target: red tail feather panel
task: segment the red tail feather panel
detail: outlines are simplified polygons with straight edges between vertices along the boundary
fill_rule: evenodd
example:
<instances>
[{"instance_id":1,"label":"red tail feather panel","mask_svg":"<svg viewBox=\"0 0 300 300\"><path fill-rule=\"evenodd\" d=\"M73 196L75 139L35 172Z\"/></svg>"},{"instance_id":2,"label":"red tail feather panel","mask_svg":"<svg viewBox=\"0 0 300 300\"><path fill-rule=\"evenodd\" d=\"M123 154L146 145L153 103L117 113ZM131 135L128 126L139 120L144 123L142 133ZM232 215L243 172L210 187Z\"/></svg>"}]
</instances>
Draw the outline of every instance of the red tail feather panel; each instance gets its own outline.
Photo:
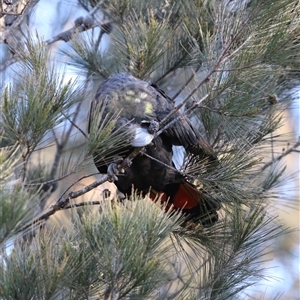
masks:
<instances>
[{"instance_id":1,"label":"red tail feather panel","mask_svg":"<svg viewBox=\"0 0 300 300\"><path fill-rule=\"evenodd\" d=\"M196 207L200 202L200 196L199 194L192 185L186 182L187 183L180 184L178 190L175 195L170 197L164 192L158 192L151 190L150 194L150 198L154 201L158 199L158 197L161 201L163 203L169 200L168 206L166 207L171 207L169 206L173 205L175 209L192 209Z\"/></svg>"}]
</instances>

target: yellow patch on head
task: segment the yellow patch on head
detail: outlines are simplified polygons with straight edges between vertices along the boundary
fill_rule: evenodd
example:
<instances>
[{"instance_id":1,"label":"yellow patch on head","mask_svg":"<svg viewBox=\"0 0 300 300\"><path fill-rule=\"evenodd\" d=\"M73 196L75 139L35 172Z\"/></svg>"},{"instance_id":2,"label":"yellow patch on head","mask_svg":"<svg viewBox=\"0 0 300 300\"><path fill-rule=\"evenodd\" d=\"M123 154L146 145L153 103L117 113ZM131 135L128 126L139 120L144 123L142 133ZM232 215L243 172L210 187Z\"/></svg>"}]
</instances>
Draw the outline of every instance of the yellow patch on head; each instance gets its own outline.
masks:
<instances>
[{"instance_id":1,"label":"yellow patch on head","mask_svg":"<svg viewBox=\"0 0 300 300\"><path fill-rule=\"evenodd\" d=\"M128 96L124 95L126 96L124 97L126 101L130 101L131 103L132 99L132 96Z\"/></svg>"},{"instance_id":2,"label":"yellow patch on head","mask_svg":"<svg viewBox=\"0 0 300 300\"><path fill-rule=\"evenodd\" d=\"M153 106L151 102L147 101L145 103L145 113L148 114L152 114L153 112Z\"/></svg>"},{"instance_id":3,"label":"yellow patch on head","mask_svg":"<svg viewBox=\"0 0 300 300\"><path fill-rule=\"evenodd\" d=\"M127 90L126 93L127 95L131 95L131 96L135 95L135 91L133 90Z\"/></svg>"},{"instance_id":4,"label":"yellow patch on head","mask_svg":"<svg viewBox=\"0 0 300 300\"><path fill-rule=\"evenodd\" d=\"M133 100L133 96L135 95L135 91L133 90L129 90L125 92L125 97L124 95L125 100L129 102L129 101L132 102Z\"/></svg>"},{"instance_id":5,"label":"yellow patch on head","mask_svg":"<svg viewBox=\"0 0 300 300\"><path fill-rule=\"evenodd\" d=\"M147 98L148 94L144 92L143 92L141 93L140 94L140 98L143 99Z\"/></svg>"}]
</instances>

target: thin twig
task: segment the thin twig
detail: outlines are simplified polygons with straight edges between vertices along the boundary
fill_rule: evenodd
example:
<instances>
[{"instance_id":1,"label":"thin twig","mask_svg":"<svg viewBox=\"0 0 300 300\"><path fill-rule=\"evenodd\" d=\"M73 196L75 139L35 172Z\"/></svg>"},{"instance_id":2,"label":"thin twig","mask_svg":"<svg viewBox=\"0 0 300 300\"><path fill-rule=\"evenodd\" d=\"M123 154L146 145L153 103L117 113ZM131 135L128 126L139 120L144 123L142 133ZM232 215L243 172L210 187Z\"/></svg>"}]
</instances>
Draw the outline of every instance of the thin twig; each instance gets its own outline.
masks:
<instances>
[{"instance_id":1,"label":"thin twig","mask_svg":"<svg viewBox=\"0 0 300 300\"><path fill-rule=\"evenodd\" d=\"M85 175L81 177L74 182L69 186L67 188L60 196L61 197L57 200L60 201L60 199L62 199L67 192L74 186L82 180L87 178L93 176L93 175ZM95 175L96 175L100 174L98 173L96 174Z\"/></svg>"},{"instance_id":2,"label":"thin twig","mask_svg":"<svg viewBox=\"0 0 300 300\"><path fill-rule=\"evenodd\" d=\"M60 197L57 202L39 216L32 221L21 228L20 231L23 231L34 225L40 224L41 221L45 220L58 211L64 209L70 205L70 200L73 199L77 198L92 190L102 184L108 180L108 175L104 175L101 179L95 181L91 184L86 186L82 189L74 192L70 192L70 193L63 197Z\"/></svg>"},{"instance_id":3,"label":"thin twig","mask_svg":"<svg viewBox=\"0 0 300 300\"><path fill-rule=\"evenodd\" d=\"M180 89L173 95L172 100L175 100L178 96L185 88L189 83L193 80L197 73L200 68L200 65L193 73Z\"/></svg>"},{"instance_id":4,"label":"thin twig","mask_svg":"<svg viewBox=\"0 0 300 300\"><path fill-rule=\"evenodd\" d=\"M70 204L64 207L64 209L68 209L80 207L87 206L100 205L101 203L102 202L97 200L95 201L87 201L78 203Z\"/></svg>"},{"instance_id":5,"label":"thin twig","mask_svg":"<svg viewBox=\"0 0 300 300\"><path fill-rule=\"evenodd\" d=\"M34 225L40 224L41 221L45 220L50 216L54 214L58 211L64 209L69 208L70 203L69 203L71 199L74 199L79 197L83 195L97 187L107 181L109 181L109 175L105 175L100 179L95 181L89 185L85 186L84 188L74 192L73 191L64 196L61 196L54 205L53 205L46 211L32 221L21 228L20 231L23 231ZM119 170L125 169L129 167L128 162L133 160L135 156L136 156L141 152L143 148L135 148L128 156L118 167Z\"/></svg>"},{"instance_id":6,"label":"thin twig","mask_svg":"<svg viewBox=\"0 0 300 300\"><path fill-rule=\"evenodd\" d=\"M261 168L259 172L262 172L270 166L276 162L280 161L283 158L289 154L293 152L298 152L297 148L300 146L300 137L299 137L297 142L290 148L284 152L280 155L276 157L267 163Z\"/></svg>"},{"instance_id":7,"label":"thin twig","mask_svg":"<svg viewBox=\"0 0 300 300\"><path fill-rule=\"evenodd\" d=\"M3 0L0 0L0 18L2 18L4 14L3 6L2 1Z\"/></svg>"},{"instance_id":8,"label":"thin twig","mask_svg":"<svg viewBox=\"0 0 300 300\"><path fill-rule=\"evenodd\" d=\"M85 18L81 17L76 19L75 24L75 26L74 26L68 30L60 33L47 41L46 42L47 45L51 44L57 41L61 40L66 42L70 40L74 34L92 29L96 27L100 27L101 31L100 35L102 39L103 33L107 33L107 28L111 27L112 23L112 21L108 21L104 23L100 24L95 24L93 18L92 18L97 11L103 3L100 0L89 13ZM77 21L80 20L81 24L77 24L76 26L76 21Z\"/></svg>"},{"instance_id":9,"label":"thin twig","mask_svg":"<svg viewBox=\"0 0 300 300\"><path fill-rule=\"evenodd\" d=\"M4 63L1 64L0 68L0 72L4 71L7 68L11 65L21 60L20 56L16 55L15 53L11 58L7 59Z\"/></svg>"},{"instance_id":10,"label":"thin twig","mask_svg":"<svg viewBox=\"0 0 300 300\"><path fill-rule=\"evenodd\" d=\"M70 116L68 116L62 112L62 114L72 125L74 127L87 139L88 137L86 133L73 121L75 120L72 120L68 117Z\"/></svg>"},{"instance_id":11,"label":"thin twig","mask_svg":"<svg viewBox=\"0 0 300 300\"><path fill-rule=\"evenodd\" d=\"M50 174L50 180L53 180L57 171L58 165L59 167L59 162L62 156L63 152L64 149L69 139L71 132L73 128L71 125L69 129L66 133L62 141L60 143L56 137L55 137L55 141L56 143L57 149L52 167ZM73 117L73 120L71 120L68 118L67 118L74 127L74 125L76 120L79 114L80 108L82 104L82 102L80 102L77 107L75 113ZM55 135L55 131L53 129L53 131L54 137ZM65 117L66 117L66 115L62 113ZM77 125L76 128L78 129Z\"/></svg>"},{"instance_id":12,"label":"thin twig","mask_svg":"<svg viewBox=\"0 0 300 300\"><path fill-rule=\"evenodd\" d=\"M59 145L58 138L57 138L55 130L54 131L53 127L51 131L54 139L54 141L57 147L59 147Z\"/></svg>"},{"instance_id":13,"label":"thin twig","mask_svg":"<svg viewBox=\"0 0 300 300\"><path fill-rule=\"evenodd\" d=\"M69 200L77 198L83 195L97 187L107 181L109 176L108 175L104 175L102 178L97 180L81 189L77 191L72 191L66 195L60 197L54 205L50 207L58 207L61 209L65 207L69 202Z\"/></svg>"},{"instance_id":14,"label":"thin twig","mask_svg":"<svg viewBox=\"0 0 300 300\"><path fill-rule=\"evenodd\" d=\"M101 6L103 3L103 1L99 1L89 13L90 16L93 16Z\"/></svg>"},{"instance_id":15,"label":"thin twig","mask_svg":"<svg viewBox=\"0 0 300 300\"><path fill-rule=\"evenodd\" d=\"M54 37L46 41L46 45L49 45L55 42L59 41L63 41L67 42L72 39L73 35L77 33L86 31L96 27L99 27L105 32L104 28L112 24L112 21L110 21L100 24L92 24L88 25L84 23L79 26L74 26L68 30L65 31L60 33Z\"/></svg>"},{"instance_id":16,"label":"thin twig","mask_svg":"<svg viewBox=\"0 0 300 300\"><path fill-rule=\"evenodd\" d=\"M205 100L209 95L210 94L207 94L203 97L196 103L190 108L183 113L184 114L179 114L176 118L171 121L167 123L159 130L158 130L154 136L154 138L158 136L164 131L176 122L177 122L179 118L180 118L189 112L193 109L196 108L197 104L199 104ZM172 117L177 111L178 105L171 113L160 122L160 126L162 124L164 124L164 120L165 120Z\"/></svg>"},{"instance_id":17,"label":"thin twig","mask_svg":"<svg viewBox=\"0 0 300 300\"><path fill-rule=\"evenodd\" d=\"M236 35L222 52L220 56L214 65L209 71L206 75L191 92L187 95L183 101L174 108L160 123L161 126L165 125L170 118L184 106L187 102L196 92L204 83L208 82L210 77L217 69L221 63L224 58L228 55L228 52L235 39L235 38L239 33L236 34Z\"/></svg>"},{"instance_id":18,"label":"thin twig","mask_svg":"<svg viewBox=\"0 0 300 300\"><path fill-rule=\"evenodd\" d=\"M0 43L2 43L6 40L8 36L12 35L12 31L21 24L26 15L32 12L33 8L39 1L40 0L31 0L33 1L29 1L26 5L25 3L23 10L20 13L19 17L15 20L11 26L5 30L0 38Z\"/></svg>"},{"instance_id":19,"label":"thin twig","mask_svg":"<svg viewBox=\"0 0 300 300\"><path fill-rule=\"evenodd\" d=\"M144 151L141 151L141 154L149 158L154 161L155 161L164 166L167 168L171 169L172 170L181 174L181 175L185 175L187 174L182 174L182 172L181 172L174 167L165 163L160 160L155 158L152 156L148 154Z\"/></svg>"},{"instance_id":20,"label":"thin twig","mask_svg":"<svg viewBox=\"0 0 300 300\"><path fill-rule=\"evenodd\" d=\"M92 20L88 20L89 24L84 23L77 27L75 26L70 29L66 31L62 32L56 36L46 41L46 45L49 45L55 42L60 40L69 41L75 33L82 32L88 30L92 28L99 27L101 28L101 36L108 31L104 28L109 28L112 24L112 20L101 24L92 24L93 22ZM22 11L19 15L20 15L8 29L1 35L0 39L0 43L4 43L9 35L10 36L13 29L20 25L20 24L26 15L31 12L32 8L37 4L39 0L35 0L26 4L26 5ZM0 66L0 71L3 71L11 65L17 62L21 59L13 50L13 57L8 60ZM93 9L90 14L91 18L94 15L98 8L99 2ZM83 20L87 20L87 18L82 18Z\"/></svg>"},{"instance_id":21,"label":"thin twig","mask_svg":"<svg viewBox=\"0 0 300 300\"><path fill-rule=\"evenodd\" d=\"M253 64L246 65L242 67L233 68L225 69L216 69L215 72L227 72L238 71L247 69L257 66L261 65L261 62L257 62L255 63L251 63ZM289 71L291 71L290 68Z\"/></svg>"},{"instance_id":22,"label":"thin twig","mask_svg":"<svg viewBox=\"0 0 300 300\"><path fill-rule=\"evenodd\" d=\"M71 171L64 175L58 178L46 181L34 183L25 183L25 186L28 187L32 187L37 186L46 185L59 182L60 181L68 177L78 171L76 169L75 171ZM88 175L81 176L76 183L79 182L84 179L98 175L99 175L98 171L97 173L93 173Z\"/></svg>"},{"instance_id":23,"label":"thin twig","mask_svg":"<svg viewBox=\"0 0 300 300\"><path fill-rule=\"evenodd\" d=\"M105 33L105 31L103 30L101 30L99 35L95 44L95 50L96 52L98 48L99 49L100 44L102 40L103 36Z\"/></svg>"}]
</instances>

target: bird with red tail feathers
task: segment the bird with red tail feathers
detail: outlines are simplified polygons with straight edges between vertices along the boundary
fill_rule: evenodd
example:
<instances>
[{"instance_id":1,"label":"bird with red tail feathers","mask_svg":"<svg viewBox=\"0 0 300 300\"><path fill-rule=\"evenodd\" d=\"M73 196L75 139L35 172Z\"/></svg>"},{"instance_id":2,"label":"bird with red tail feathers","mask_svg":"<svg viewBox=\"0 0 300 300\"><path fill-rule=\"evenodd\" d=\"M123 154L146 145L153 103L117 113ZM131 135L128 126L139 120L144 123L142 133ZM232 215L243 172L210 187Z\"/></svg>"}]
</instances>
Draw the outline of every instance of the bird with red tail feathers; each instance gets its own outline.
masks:
<instances>
[{"instance_id":1,"label":"bird with red tail feathers","mask_svg":"<svg viewBox=\"0 0 300 300\"><path fill-rule=\"evenodd\" d=\"M203 226L213 225L218 219L217 211L221 205L205 196L176 169L173 160L173 146L183 146L188 153L210 161L218 161L212 147L208 144L186 116L177 111L170 118L171 125L164 130L157 137L155 133L159 127L160 122L174 110L175 104L166 94L155 86L136 78L129 73L124 72L111 76L100 84L94 100L91 105L89 131L95 109L103 112L105 117L117 114L118 118L115 123L115 130L124 125L131 133L131 143L113 154L124 159L137 147L143 150L135 156L124 172L119 172L116 163L108 164L105 157L100 157L94 152L94 162L100 173L109 173L119 191L126 195L130 195L134 189L144 195L149 194L151 199L155 200L168 201L168 206L172 205L174 210L182 210L187 220L200 221Z\"/></svg>"}]
</instances>

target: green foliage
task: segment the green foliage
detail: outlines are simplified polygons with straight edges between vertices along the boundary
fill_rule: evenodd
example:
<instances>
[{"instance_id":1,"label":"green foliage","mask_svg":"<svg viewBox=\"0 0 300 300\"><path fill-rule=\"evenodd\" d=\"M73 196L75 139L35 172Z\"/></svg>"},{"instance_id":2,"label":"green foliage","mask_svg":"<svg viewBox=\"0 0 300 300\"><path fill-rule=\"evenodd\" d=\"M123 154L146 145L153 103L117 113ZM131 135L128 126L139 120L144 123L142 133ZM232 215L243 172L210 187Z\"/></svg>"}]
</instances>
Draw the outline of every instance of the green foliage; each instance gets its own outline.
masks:
<instances>
[{"instance_id":1,"label":"green foliage","mask_svg":"<svg viewBox=\"0 0 300 300\"><path fill-rule=\"evenodd\" d=\"M201 24L201 30L208 34L212 25L212 21L209 15L211 8L207 6L201 1L190 1L187 3L184 1L165 2L157 1L148 1L144 2L138 1L104 1L101 6L108 19L114 20L114 25L112 33L110 34L111 40L110 47L104 53L100 53L99 49L87 45L96 45L92 42L88 43L84 42L91 39L91 35L83 41L75 39L74 48L76 55L74 60L73 53L64 51L64 53L71 57L75 66L89 66L91 71L94 71L102 76L107 74L107 69L103 70L102 65L106 66L109 61L110 72L121 71L129 71L135 76L141 79L146 79L154 76L154 81L161 80L166 77L172 72L180 68L184 68L188 66L198 64L194 51L193 44L199 42L202 50L202 37L197 25ZM91 7L97 4L91 1ZM195 19L195 23L190 22ZM189 55L191 51L194 55ZM102 62L101 64L94 62Z\"/></svg>"},{"instance_id":2,"label":"green foliage","mask_svg":"<svg viewBox=\"0 0 300 300\"><path fill-rule=\"evenodd\" d=\"M3 246L11 238L19 234L23 225L31 219L36 210L37 199L36 195L28 193L28 192L23 186L20 180L14 174L14 170L19 167L18 147L0 148L0 222L0 245Z\"/></svg>"},{"instance_id":3,"label":"green foliage","mask_svg":"<svg viewBox=\"0 0 300 300\"><path fill-rule=\"evenodd\" d=\"M63 113L67 114L68 109L73 105L76 98L76 92L75 90L76 82L69 81L65 84L63 78L58 72L53 63L49 63L50 55L49 51L42 44L40 39L36 44L30 37L26 44L27 50L21 53L24 60L21 66L21 72L16 76L14 84L7 86L3 95L1 114L1 126L4 130L6 137L10 139L12 143L18 143L24 156L31 153L47 132L63 120Z\"/></svg>"},{"instance_id":4,"label":"green foliage","mask_svg":"<svg viewBox=\"0 0 300 300\"><path fill-rule=\"evenodd\" d=\"M126 298L129 294L138 299L151 295L152 292L169 280L168 274L166 270L167 264L167 253L171 246L166 244L166 240L175 227L176 229L179 217L175 215L170 216L170 212L166 213L148 199L143 200L135 195L130 201L125 201L123 205L116 204L112 206L104 202L100 212L92 216L89 214L83 216L82 221L83 223L82 232L86 237L93 251L96 255L96 259L98 267L101 272L106 293L110 294L110 297Z\"/></svg>"},{"instance_id":5,"label":"green foliage","mask_svg":"<svg viewBox=\"0 0 300 300\"><path fill-rule=\"evenodd\" d=\"M68 281L69 275L73 273L75 276L82 266L83 261L79 259L81 254L77 251L76 247L72 247L72 242L74 239L74 233L70 232L66 233L61 230L54 228L50 230L45 229L35 232L33 237L28 240L17 240L11 254L7 255L4 250L1 254L1 270L0 281L1 283L0 294L3 299L56 299L56 297L64 295L64 290Z\"/></svg>"},{"instance_id":6,"label":"green foliage","mask_svg":"<svg viewBox=\"0 0 300 300\"><path fill-rule=\"evenodd\" d=\"M1 210L0 223L1 227L0 234L0 242L1 244L5 243L8 239L14 237L20 230L26 221L29 221L33 214L36 210L35 206L37 203L36 196L28 194L25 190L18 186L14 187L12 182L10 187L8 182L4 186L1 183L0 190Z\"/></svg>"},{"instance_id":7,"label":"green foliage","mask_svg":"<svg viewBox=\"0 0 300 300\"><path fill-rule=\"evenodd\" d=\"M0 299L240 299L243 291L264 277L262 263L271 241L286 232L269 213L275 189L284 181L284 167L278 164L272 148L279 138L274 133L282 124L282 115L291 101L283 92L290 84L290 78L299 72L299 2L289 0L256 0L228 5L219 1L161 1L117 0L107 1L83 0L79 2L87 8L102 9L106 20L113 23L112 33L102 31L96 39L94 29L73 35L70 49L61 51L69 57L68 63L87 76L84 94L76 81L66 81L63 73L53 60L54 56L41 38L31 35L24 40L24 47L17 52L21 60L13 81L3 89L1 100L0 131ZM209 198L221 204L220 219L214 226L205 229L199 224L187 224L183 228L181 217L134 193L131 199L121 202L104 200L99 195L86 205L98 204L97 211L73 208L70 223L57 228L47 219L51 214L35 218L40 202L51 195L61 204L63 196L68 196L59 210L66 210L76 205L70 201L75 193L66 194L75 182L65 181L62 195L51 194L41 195L44 186L63 179L54 171L57 163L63 170L64 177L74 172L96 152L100 161L104 157L113 162L117 151L130 143L130 135L126 128L113 129L120 112L104 116L105 105L90 109L92 123L79 126L75 121L79 111L89 111L80 106L83 101L93 99L99 81L118 71L129 71L135 76L158 84L179 103L184 102L182 113L186 114L199 129L205 141L212 145L219 159L219 165L204 164L202 160L192 155L185 157L181 171L192 181L199 184L201 196ZM33 153L52 143L56 146L56 154L49 178L45 166L31 164ZM77 145L67 143L75 128L84 138L79 158L74 156ZM54 128L67 123L73 129L62 134L66 142L60 142ZM102 39L105 34L109 36L110 45L102 51ZM76 102L81 103L73 114L73 107ZM66 159L67 146L72 149ZM265 157L273 154L272 161ZM84 187L81 195L89 191Z\"/></svg>"},{"instance_id":8,"label":"green foliage","mask_svg":"<svg viewBox=\"0 0 300 300\"><path fill-rule=\"evenodd\" d=\"M135 195L130 201L126 201L122 204L103 202L100 211L96 212L85 209L81 217L74 212L75 228L44 228L36 230L33 236L27 240L17 240L11 254L7 255L5 251L1 251L0 296L6 299L56 299L60 297L64 299L85 299L89 297L96 297L106 299L114 297L123 298L130 296L136 299L143 299L148 296L170 279L170 275L166 269L167 263L167 254L172 245L165 243L172 231L177 228L180 221L180 216L165 212L149 200L143 200Z\"/></svg>"},{"instance_id":9,"label":"green foliage","mask_svg":"<svg viewBox=\"0 0 300 300\"><path fill-rule=\"evenodd\" d=\"M93 74L94 77L97 73L102 79L108 78L113 69L116 72L118 68L118 62L116 62L114 58L109 51L99 48L100 43L101 39L95 41L92 34L88 32L84 32L80 37L76 37L71 41L72 45L71 49L62 49L61 52L66 56L72 58L71 64L76 68L81 69L89 74Z\"/></svg>"},{"instance_id":10,"label":"green foliage","mask_svg":"<svg viewBox=\"0 0 300 300\"><path fill-rule=\"evenodd\" d=\"M113 160L116 153L127 145L129 146L131 141L131 135L126 126L122 126L115 130L114 129L115 124L117 118L119 114L118 112L112 115L113 116L107 115L104 116L105 108L107 104L103 105L99 104L93 106L90 112L90 119L92 120L89 126L90 135L87 154L91 155L97 152L97 157L100 159L106 156L106 163Z\"/></svg>"}]
</instances>

